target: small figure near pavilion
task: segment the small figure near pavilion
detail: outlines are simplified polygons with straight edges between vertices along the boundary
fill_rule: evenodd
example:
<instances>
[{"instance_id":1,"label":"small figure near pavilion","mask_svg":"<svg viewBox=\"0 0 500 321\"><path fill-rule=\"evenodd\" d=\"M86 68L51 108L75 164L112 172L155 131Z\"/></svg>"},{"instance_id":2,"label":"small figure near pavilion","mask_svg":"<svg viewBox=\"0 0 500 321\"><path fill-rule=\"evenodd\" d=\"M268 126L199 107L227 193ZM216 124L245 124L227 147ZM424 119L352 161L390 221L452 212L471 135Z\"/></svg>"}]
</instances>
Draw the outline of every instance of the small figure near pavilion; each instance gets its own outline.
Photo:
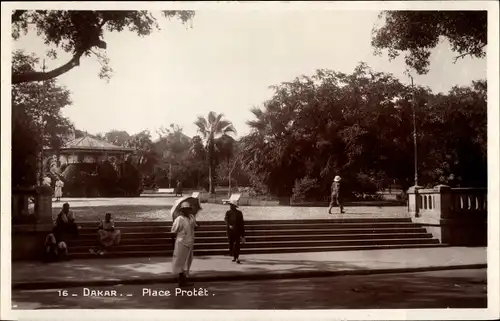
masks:
<instances>
[{"instance_id":1,"label":"small figure near pavilion","mask_svg":"<svg viewBox=\"0 0 500 321\"><path fill-rule=\"evenodd\" d=\"M59 179L58 178L55 184L55 197L57 202L60 201L61 198L63 194L63 192L62 190L64 186L64 183Z\"/></svg>"}]
</instances>

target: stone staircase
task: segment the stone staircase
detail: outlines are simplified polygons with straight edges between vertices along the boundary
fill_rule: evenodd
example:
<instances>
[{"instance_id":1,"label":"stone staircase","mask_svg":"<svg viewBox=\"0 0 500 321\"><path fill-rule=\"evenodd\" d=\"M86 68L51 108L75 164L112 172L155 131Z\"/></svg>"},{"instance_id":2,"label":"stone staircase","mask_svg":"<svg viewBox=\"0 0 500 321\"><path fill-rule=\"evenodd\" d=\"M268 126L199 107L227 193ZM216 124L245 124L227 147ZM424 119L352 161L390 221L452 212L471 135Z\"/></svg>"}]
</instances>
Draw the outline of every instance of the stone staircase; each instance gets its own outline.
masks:
<instances>
[{"instance_id":1,"label":"stone staircase","mask_svg":"<svg viewBox=\"0 0 500 321\"><path fill-rule=\"evenodd\" d=\"M334 218L328 219L256 221L245 221L247 243L242 245L241 254L276 253L309 252L407 248L444 246L422 227L407 218ZM116 227L122 231L121 243L104 257L123 257L172 256L173 246L170 230L171 222L165 221L133 222L116 222ZM212 255L226 255L229 251L224 222L200 221L200 226L196 232L195 251L195 256ZM97 241L96 223L80 223L82 227L80 239L69 242L71 258L83 258L102 257L89 252L89 248L95 246Z\"/></svg>"}]
</instances>

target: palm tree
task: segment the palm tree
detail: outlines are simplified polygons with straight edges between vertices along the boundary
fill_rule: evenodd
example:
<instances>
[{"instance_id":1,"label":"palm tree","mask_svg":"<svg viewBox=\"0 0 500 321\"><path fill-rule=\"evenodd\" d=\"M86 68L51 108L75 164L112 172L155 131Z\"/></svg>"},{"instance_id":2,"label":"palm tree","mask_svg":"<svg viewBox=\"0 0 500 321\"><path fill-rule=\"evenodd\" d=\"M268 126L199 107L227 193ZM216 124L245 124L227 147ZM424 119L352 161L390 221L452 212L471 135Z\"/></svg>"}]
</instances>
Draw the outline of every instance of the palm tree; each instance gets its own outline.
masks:
<instances>
[{"instance_id":1,"label":"palm tree","mask_svg":"<svg viewBox=\"0 0 500 321\"><path fill-rule=\"evenodd\" d=\"M194 124L198 127L198 131L205 141L205 146L207 150L207 155L209 171L209 194L215 194L215 187L213 183L213 174L215 171L215 142L223 136L228 135L235 134L236 131L231 122L223 119L224 115L210 111L207 118L199 116Z\"/></svg>"}]
</instances>

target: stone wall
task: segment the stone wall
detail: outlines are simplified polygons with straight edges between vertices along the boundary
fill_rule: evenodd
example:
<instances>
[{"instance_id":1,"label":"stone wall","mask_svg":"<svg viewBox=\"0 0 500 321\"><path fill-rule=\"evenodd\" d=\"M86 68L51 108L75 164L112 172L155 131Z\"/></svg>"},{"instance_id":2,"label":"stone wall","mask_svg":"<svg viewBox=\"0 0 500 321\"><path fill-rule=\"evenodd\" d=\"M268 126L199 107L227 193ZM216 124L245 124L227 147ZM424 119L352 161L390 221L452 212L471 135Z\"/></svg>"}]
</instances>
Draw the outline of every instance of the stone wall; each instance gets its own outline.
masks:
<instances>
[{"instance_id":1,"label":"stone wall","mask_svg":"<svg viewBox=\"0 0 500 321\"><path fill-rule=\"evenodd\" d=\"M431 189L424 189L417 187L413 187L408 190L409 200L408 205L408 209L413 218L413 221L420 224L426 228L435 238L439 239L441 243L453 246L487 246L487 190L478 188L453 188L443 185L439 185Z\"/></svg>"},{"instance_id":2,"label":"stone wall","mask_svg":"<svg viewBox=\"0 0 500 321\"><path fill-rule=\"evenodd\" d=\"M41 258L45 238L51 231L53 226L52 207L52 189L45 187L37 187L39 188L19 189L12 189L12 209L11 213L12 223L11 237L12 253L12 261L23 260L35 260Z\"/></svg>"}]
</instances>

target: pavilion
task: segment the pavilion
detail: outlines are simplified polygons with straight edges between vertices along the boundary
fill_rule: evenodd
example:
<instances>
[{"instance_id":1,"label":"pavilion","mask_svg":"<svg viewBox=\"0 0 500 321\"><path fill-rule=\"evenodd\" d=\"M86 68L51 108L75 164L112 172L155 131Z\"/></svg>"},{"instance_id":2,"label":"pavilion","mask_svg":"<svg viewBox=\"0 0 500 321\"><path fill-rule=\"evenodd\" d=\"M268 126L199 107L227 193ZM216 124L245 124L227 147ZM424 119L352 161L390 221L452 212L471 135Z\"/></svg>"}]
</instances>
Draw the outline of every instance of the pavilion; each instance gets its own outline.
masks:
<instances>
[{"instance_id":1,"label":"pavilion","mask_svg":"<svg viewBox=\"0 0 500 321\"><path fill-rule=\"evenodd\" d=\"M71 140L58 150L48 149L44 149L45 158L55 158L53 164L52 168L56 168L57 176L72 182L65 182L64 194L71 194L71 196L98 196L103 194L96 191L97 188L93 182L96 180L90 180L80 177L98 176L99 168L104 163L112 164L115 169L118 178L120 178L121 168L128 156L133 154L135 150L133 148L118 146L92 137L87 134L81 137ZM68 185L72 186L71 191L67 189ZM49 171L54 173L53 169Z\"/></svg>"},{"instance_id":2,"label":"pavilion","mask_svg":"<svg viewBox=\"0 0 500 321\"><path fill-rule=\"evenodd\" d=\"M78 163L84 163L97 164L113 158L120 164L124 161L126 156L133 153L134 149L132 148L117 146L105 141L99 140L86 135L85 136L71 140L57 151L58 156L58 162L60 166ZM48 149L45 150L49 153L54 154L55 151Z\"/></svg>"}]
</instances>

